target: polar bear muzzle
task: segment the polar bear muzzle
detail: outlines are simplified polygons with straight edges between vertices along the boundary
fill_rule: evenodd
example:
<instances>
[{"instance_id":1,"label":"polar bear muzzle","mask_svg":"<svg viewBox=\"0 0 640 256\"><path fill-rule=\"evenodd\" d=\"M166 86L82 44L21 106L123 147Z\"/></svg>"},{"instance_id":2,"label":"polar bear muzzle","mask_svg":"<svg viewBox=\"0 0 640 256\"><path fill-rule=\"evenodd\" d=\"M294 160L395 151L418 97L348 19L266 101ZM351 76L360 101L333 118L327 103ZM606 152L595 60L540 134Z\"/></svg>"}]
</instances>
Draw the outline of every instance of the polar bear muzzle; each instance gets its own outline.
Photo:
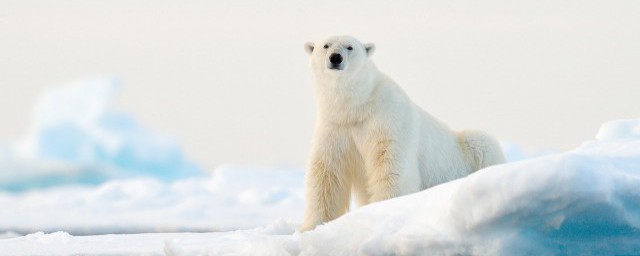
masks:
<instances>
[{"instance_id":1,"label":"polar bear muzzle","mask_svg":"<svg viewBox=\"0 0 640 256\"><path fill-rule=\"evenodd\" d=\"M328 68L333 69L341 70L343 69L342 65L343 59L342 55L338 53L334 53L330 55L329 59L330 63L330 67Z\"/></svg>"}]
</instances>

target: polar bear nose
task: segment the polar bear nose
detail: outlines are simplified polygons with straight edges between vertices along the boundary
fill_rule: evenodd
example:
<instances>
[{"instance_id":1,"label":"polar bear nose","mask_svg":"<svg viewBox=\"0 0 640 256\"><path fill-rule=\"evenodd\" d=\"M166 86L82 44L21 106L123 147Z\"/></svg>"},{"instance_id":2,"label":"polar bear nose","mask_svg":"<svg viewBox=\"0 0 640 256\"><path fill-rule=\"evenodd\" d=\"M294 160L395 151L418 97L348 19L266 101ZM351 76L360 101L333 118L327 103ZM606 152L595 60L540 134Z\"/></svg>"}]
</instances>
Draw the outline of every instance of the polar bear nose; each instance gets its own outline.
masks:
<instances>
[{"instance_id":1,"label":"polar bear nose","mask_svg":"<svg viewBox=\"0 0 640 256\"><path fill-rule=\"evenodd\" d=\"M343 59L341 55L337 53L334 53L330 55L329 59L331 63L335 65L340 64L343 60Z\"/></svg>"}]
</instances>

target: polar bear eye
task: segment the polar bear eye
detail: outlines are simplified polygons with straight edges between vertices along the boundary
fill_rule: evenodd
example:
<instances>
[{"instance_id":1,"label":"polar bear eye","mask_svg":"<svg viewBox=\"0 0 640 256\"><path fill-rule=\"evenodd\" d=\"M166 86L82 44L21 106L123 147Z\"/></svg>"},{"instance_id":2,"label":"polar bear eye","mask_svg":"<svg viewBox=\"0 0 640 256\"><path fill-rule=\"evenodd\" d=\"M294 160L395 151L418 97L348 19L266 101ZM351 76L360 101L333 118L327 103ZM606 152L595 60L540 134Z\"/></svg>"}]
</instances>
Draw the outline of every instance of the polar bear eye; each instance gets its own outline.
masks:
<instances>
[{"instance_id":1,"label":"polar bear eye","mask_svg":"<svg viewBox=\"0 0 640 256\"><path fill-rule=\"evenodd\" d=\"M326 49L330 48L329 47L326 43L323 47Z\"/></svg>"},{"instance_id":2,"label":"polar bear eye","mask_svg":"<svg viewBox=\"0 0 640 256\"><path fill-rule=\"evenodd\" d=\"M353 50L352 46L348 46L347 48L349 51Z\"/></svg>"}]
</instances>

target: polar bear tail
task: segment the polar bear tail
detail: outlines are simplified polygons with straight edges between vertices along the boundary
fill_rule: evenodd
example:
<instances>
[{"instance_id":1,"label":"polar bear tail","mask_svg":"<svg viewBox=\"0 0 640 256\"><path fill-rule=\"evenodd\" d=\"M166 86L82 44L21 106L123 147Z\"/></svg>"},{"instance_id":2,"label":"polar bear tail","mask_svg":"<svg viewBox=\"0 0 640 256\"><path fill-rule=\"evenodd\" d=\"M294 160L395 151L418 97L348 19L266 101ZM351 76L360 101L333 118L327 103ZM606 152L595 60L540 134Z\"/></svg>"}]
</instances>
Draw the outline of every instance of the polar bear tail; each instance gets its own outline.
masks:
<instances>
[{"instance_id":1,"label":"polar bear tail","mask_svg":"<svg viewBox=\"0 0 640 256\"><path fill-rule=\"evenodd\" d=\"M458 134L459 144L467 161L472 164L472 173L480 169L493 165L500 164L506 162L503 152L497 140L487 133L480 131L463 131Z\"/></svg>"}]
</instances>

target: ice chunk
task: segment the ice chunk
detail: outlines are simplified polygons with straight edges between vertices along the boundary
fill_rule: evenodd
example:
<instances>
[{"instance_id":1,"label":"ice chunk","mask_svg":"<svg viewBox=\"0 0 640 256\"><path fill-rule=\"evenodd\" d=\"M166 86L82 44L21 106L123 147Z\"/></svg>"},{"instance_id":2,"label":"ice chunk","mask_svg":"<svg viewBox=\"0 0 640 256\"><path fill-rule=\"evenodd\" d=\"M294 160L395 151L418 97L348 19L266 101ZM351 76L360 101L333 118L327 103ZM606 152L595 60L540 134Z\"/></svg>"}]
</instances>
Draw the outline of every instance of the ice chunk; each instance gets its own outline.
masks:
<instances>
[{"instance_id":1,"label":"ice chunk","mask_svg":"<svg viewBox=\"0 0 640 256\"><path fill-rule=\"evenodd\" d=\"M504 154L507 162L512 162L544 156L550 155L559 153L553 150L544 150L540 149L535 151L525 150L517 144L507 141L501 141L500 144Z\"/></svg>"},{"instance_id":2,"label":"ice chunk","mask_svg":"<svg viewBox=\"0 0 640 256\"><path fill-rule=\"evenodd\" d=\"M40 99L36 106L31 127L26 137L15 145L13 152L8 153L11 157L0 158L0 189L22 190L32 187L48 186L63 183L86 183L95 184L111 178L142 176L151 176L164 180L171 180L200 174L201 170L193 163L187 160L177 142L165 135L149 130L137 123L132 116L115 108L113 103L121 87L119 80L112 79L91 79L64 86L49 89Z\"/></svg>"},{"instance_id":3,"label":"ice chunk","mask_svg":"<svg viewBox=\"0 0 640 256\"><path fill-rule=\"evenodd\" d=\"M521 148L517 145L511 142L503 141L501 141L500 144L507 162L510 162L522 160L527 158L526 155Z\"/></svg>"},{"instance_id":4,"label":"ice chunk","mask_svg":"<svg viewBox=\"0 0 640 256\"><path fill-rule=\"evenodd\" d=\"M640 139L640 119L629 119L625 120L620 120L610 121L602 125L599 130L595 138L600 141L626 140L636 140Z\"/></svg>"}]
</instances>

